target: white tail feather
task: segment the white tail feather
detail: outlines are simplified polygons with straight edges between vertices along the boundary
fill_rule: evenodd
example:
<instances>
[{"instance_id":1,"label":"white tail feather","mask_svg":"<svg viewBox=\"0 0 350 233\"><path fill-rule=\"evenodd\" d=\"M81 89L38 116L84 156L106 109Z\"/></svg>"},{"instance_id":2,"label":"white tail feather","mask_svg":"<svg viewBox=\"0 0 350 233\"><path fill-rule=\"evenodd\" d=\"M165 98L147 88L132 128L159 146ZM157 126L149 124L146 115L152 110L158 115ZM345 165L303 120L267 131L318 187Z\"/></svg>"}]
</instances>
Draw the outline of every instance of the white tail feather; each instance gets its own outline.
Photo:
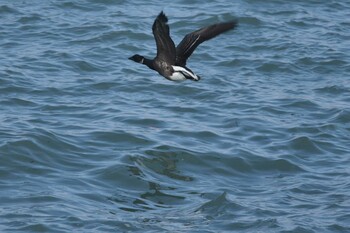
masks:
<instances>
[{"instance_id":1,"label":"white tail feather","mask_svg":"<svg viewBox=\"0 0 350 233\"><path fill-rule=\"evenodd\" d=\"M175 80L179 80L192 79L198 81L200 78L196 75L190 71L183 67L177 66L172 66L175 72L174 73L172 76L172 79Z\"/></svg>"}]
</instances>

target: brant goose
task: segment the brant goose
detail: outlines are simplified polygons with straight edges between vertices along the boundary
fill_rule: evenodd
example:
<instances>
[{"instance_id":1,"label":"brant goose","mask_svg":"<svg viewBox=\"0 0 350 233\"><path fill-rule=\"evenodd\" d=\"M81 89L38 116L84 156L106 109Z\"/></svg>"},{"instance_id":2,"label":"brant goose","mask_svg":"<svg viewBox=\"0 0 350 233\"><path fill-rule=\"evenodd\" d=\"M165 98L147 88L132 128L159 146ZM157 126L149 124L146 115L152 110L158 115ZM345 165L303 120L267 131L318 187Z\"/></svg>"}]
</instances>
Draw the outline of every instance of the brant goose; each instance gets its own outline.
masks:
<instances>
[{"instance_id":1,"label":"brant goose","mask_svg":"<svg viewBox=\"0 0 350 233\"><path fill-rule=\"evenodd\" d=\"M236 27L237 25L237 21L233 21L214 24L200 29L186 35L176 48L175 45L169 34L168 20L166 16L162 11L156 18L152 27L153 34L155 38L157 49L157 56L153 59L148 59L138 54L134 55L128 59L143 64L156 71L161 75L170 80L175 81L179 81L189 79L195 81L201 80L199 76L193 73L190 69L186 67L186 62L196 48L203 42L213 38L220 34Z\"/></svg>"}]
</instances>

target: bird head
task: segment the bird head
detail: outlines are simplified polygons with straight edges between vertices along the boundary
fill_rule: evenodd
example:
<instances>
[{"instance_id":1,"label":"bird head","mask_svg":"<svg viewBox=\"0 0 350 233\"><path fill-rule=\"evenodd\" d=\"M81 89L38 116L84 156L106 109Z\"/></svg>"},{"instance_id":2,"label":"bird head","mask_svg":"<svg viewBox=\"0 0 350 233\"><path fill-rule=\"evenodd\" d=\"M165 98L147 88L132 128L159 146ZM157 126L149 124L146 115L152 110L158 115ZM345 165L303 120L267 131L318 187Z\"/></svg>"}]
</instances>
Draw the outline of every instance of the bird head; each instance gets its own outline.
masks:
<instances>
[{"instance_id":1,"label":"bird head","mask_svg":"<svg viewBox=\"0 0 350 233\"><path fill-rule=\"evenodd\" d=\"M144 57L138 54L136 54L128 58L129 59L135 62L140 63L142 64L144 61Z\"/></svg>"}]
</instances>

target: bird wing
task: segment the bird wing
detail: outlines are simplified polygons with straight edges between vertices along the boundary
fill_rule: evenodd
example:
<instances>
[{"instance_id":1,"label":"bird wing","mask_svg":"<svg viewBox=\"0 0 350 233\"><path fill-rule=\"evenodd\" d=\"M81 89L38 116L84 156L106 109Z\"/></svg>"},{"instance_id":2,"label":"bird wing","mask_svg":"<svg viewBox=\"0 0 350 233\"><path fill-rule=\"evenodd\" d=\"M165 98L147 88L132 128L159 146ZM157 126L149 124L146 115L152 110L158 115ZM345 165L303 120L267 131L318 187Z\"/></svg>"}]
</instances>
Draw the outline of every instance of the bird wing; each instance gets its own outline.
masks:
<instances>
[{"instance_id":1,"label":"bird wing","mask_svg":"<svg viewBox=\"0 0 350 233\"><path fill-rule=\"evenodd\" d=\"M153 34L156 42L157 50L157 54L156 59L164 61L170 64L175 64L176 54L176 50L175 45L173 41L170 36L168 23L167 25L168 20L166 16L162 11L157 17L152 27Z\"/></svg>"},{"instance_id":2,"label":"bird wing","mask_svg":"<svg viewBox=\"0 0 350 233\"><path fill-rule=\"evenodd\" d=\"M238 23L237 21L229 21L231 22L227 22L215 24L200 29L186 35L176 48L176 65L183 66L185 66L187 60L191 55L196 48L203 42L213 38L219 35L220 34L225 32L236 27Z\"/></svg>"}]
</instances>

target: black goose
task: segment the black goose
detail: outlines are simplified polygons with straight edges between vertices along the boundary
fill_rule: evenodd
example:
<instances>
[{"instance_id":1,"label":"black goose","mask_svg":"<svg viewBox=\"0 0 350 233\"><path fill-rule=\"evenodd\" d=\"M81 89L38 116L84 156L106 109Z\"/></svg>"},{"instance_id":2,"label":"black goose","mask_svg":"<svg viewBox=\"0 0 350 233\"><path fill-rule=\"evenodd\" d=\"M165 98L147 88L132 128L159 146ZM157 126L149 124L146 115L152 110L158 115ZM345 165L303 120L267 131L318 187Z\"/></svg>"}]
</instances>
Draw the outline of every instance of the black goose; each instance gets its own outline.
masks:
<instances>
[{"instance_id":1,"label":"black goose","mask_svg":"<svg viewBox=\"0 0 350 233\"><path fill-rule=\"evenodd\" d=\"M189 79L195 81L201 80L199 76L193 73L190 69L186 67L186 62L196 48L203 42L213 38L220 34L236 27L237 25L237 21L233 21L214 24L200 29L186 35L176 48L175 45L169 34L168 20L166 16L162 11L156 18L152 27L153 34L155 38L157 49L157 56L153 59L148 59L138 54L134 55L128 59L143 64L156 71L161 75L170 80L175 81L179 81Z\"/></svg>"}]
</instances>

